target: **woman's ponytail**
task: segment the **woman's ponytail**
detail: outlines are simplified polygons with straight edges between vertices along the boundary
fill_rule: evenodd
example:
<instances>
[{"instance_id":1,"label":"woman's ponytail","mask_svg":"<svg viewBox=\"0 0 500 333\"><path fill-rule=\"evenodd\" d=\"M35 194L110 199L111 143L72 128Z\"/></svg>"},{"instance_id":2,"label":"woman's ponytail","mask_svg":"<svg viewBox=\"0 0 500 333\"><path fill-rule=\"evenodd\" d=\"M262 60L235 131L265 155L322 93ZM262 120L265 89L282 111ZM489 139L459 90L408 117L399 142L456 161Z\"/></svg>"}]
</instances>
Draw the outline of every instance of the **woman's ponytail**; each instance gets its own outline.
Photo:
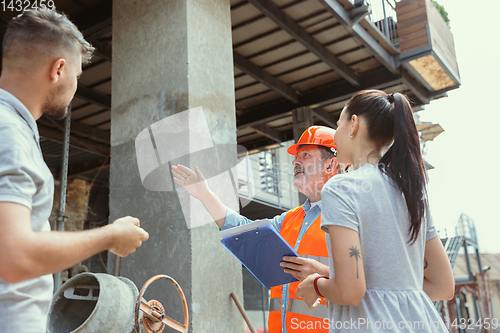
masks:
<instances>
[{"instance_id":1,"label":"woman's ponytail","mask_svg":"<svg viewBox=\"0 0 500 333\"><path fill-rule=\"evenodd\" d=\"M377 90L360 91L350 99L346 106L346 111L349 116L355 114L364 118L368 125L368 136L377 146L382 147L393 143L379 162L379 168L397 183L405 198L409 214L410 221L409 234L411 243L415 242L419 234L421 225L427 213L426 176L425 166L421 154L419 137L410 104L406 96L400 93L390 94Z\"/></svg>"},{"instance_id":2,"label":"woman's ponytail","mask_svg":"<svg viewBox=\"0 0 500 333\"><path fill-rule=\"evenodd\" d=\"M410 225L409 230L410 242L415 242L420 231L421 225L427 213L426 176L425 165L422 158L419 137L410 104L406 97L399 93L387 95L389 103L393 104L394 108L394 141L392 145L380 161L380 165L389 176L397 183L405 198L410 218Z\"/></svg>"}]
</instances>

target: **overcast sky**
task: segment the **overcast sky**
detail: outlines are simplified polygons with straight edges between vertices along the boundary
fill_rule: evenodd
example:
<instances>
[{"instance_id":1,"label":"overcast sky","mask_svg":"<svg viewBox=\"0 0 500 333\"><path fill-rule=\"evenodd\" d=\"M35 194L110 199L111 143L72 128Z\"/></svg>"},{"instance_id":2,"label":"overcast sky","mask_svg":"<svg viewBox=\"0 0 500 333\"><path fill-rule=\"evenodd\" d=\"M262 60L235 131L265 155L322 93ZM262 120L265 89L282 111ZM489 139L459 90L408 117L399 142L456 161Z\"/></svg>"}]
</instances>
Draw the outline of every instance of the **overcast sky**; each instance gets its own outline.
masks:
<instances>
[{"instance_id":1,"label":"overcast sky","mask_svg":"<svg viewBox=\"0 0 500 333\"><path fill-rule=\"evenodd\" d=\"M446 229L452 233L461 213L465 213L475 221L480 251L491 253L500 253L500 167L500 114L499 99L500 95L498 79L500 79L500 18L500 1L488 0L477 2L457 0L438 0L445 8L449 14L451 30L454 36L459 69L462 83L461 87L448 93L448 97L431 102L420 114L420 120L438 123L446 130L432 142L427 143L425 159L436 168L428 172L430 180L428 190L433 218L437 228L442 230Z\"/></svg>"}]
</instances>

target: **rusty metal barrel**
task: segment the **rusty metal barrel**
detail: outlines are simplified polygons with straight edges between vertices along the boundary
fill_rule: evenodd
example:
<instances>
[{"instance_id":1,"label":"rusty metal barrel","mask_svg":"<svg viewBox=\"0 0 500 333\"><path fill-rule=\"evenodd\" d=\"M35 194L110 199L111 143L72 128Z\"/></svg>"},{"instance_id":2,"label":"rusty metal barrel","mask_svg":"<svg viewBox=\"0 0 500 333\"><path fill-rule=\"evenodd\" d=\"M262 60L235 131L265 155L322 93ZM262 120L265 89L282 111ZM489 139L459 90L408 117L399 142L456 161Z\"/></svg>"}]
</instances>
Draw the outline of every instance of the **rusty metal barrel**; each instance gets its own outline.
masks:
<instances>
[{"instance_id":1,"label":"rusty metal barrel","mask_svg":"<svg viewBox=\"0 0 500 333\"><path fill-rule=\"evenodd\" d=\"M96 332L119 333L132 333L134 329L134 310L139 292L134 283L124 277L115 277L111 275L98 273L82 273L72 278L62 285L53 298L49 313L47 325L47 333L91 333Z\"/></svg>"}]
</instances>

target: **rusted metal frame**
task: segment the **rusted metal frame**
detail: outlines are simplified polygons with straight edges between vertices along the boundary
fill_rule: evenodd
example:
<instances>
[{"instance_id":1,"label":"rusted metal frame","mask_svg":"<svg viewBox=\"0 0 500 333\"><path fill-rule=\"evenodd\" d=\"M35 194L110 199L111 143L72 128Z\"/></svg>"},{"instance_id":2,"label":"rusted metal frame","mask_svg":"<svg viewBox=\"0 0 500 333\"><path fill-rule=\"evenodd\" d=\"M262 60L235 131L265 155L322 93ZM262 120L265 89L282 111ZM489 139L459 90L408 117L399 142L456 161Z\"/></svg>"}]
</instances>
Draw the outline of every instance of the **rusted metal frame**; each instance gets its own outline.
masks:
<instances>
[{"instance_id":1,"label":"rusted metal frame","mask_svg":"<svg viewBox=\"0 0 500 333\"><path fill-rule=\"evenodd\" d=\"M235 51L233 52L234 65L239 69L243 71L261 83L267 86L271 89L275 91L282 96L295 103L299 103L300 98L298 93L293 89L285 83L268 72L264 70Z\"/></svg>"},{"instance_id":2,"label":"rusted metal frame","mask_svg":"<svg viewBox=\"0 0 500 333\"><path fill-rule=\"evenodd\" d=\"M338 73L351 84L359 87L361 84L359 76L343 62L338 58L316 39L289 16L273 3L265 0L249 0L254 6L260 10L281 28L291 35L294 39L298 41Z\"/></svg>"},{"instance_id":3,"label":"rusted metal frame","mask_svg":"<svg viewBox=\"0 0 500 333\"><path fill-rule=\"evenodd\" d=\"M390 54L359 24L351 25L351 20L349 16L349 11L345 10L343 6L336 0L317 0L336 18L344 25L345 29L355 37L359 41L393 74L398 74L400 64L397 57ZM366 18L362 19L366 21Z\"/></svg>"}]
</instances>

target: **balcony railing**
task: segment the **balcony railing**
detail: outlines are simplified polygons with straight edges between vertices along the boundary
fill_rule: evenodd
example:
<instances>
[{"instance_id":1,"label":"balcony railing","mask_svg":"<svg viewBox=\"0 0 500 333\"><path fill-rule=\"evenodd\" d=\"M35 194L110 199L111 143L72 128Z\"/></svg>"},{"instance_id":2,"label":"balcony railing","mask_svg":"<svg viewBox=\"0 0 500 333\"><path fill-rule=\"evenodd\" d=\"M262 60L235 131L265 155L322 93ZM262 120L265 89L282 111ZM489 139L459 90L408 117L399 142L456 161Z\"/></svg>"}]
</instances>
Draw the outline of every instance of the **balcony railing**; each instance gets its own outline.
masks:
<instances>
[{"instance_id":1,"label":"balcony railing","mask_svg":"<svg viewBox=\"0 0 500 333\"><path fill-rule=\"evenodd\" d=\"M366 17L368 21L371 21L380 32L394 47L398 47L397 24L396 3L402 0L348 0L353 6L352 12L367 12Z\"/></svg>"},{"instance_id":2,"label":"balcony railing","mask_svg":"<svg viewBox=\"0 0 500 333\"><path fill-rule=\"evenodd\" d=\"M382 33L394 46L398 46L397 29L396 31L397 23L397 17L395 8L396 4L396 0L371 0L366 2L368 2L371 8L371 10L368 17L376 26Z\"/></svg>"}]
</instances>

